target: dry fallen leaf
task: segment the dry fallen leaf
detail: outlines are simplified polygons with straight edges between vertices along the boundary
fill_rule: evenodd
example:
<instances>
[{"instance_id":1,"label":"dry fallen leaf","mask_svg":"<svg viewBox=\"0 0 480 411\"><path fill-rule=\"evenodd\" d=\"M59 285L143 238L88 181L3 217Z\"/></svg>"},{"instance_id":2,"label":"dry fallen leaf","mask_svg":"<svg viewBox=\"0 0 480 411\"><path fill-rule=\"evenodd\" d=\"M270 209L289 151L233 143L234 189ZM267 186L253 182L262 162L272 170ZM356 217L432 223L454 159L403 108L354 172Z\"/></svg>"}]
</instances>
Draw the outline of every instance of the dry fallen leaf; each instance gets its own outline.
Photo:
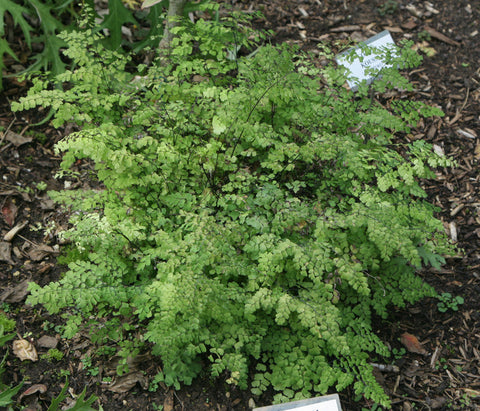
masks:
<instances>
[{"instance_id":1,"label":"dry fallen leaf","mask_svg":"<svg viewBox=\"0 0 480 411\"><path fill-rule=\"evenodd\" d=\"M7 242L0 242L0 261L5 261L11 264L13 264L13 262L11 258L11 254L12 248L11 243Z\"/></svg>"},{"instance_id":2,"label":"dry fallen leaf","mask_svg":"<svg viewBox=\"0 0 480 411\"><path fill-rule=\"evenodd\" d=\"M401 24L401 26L405 29L409 30L413 29L418 26L417 25L416 21L412 19L409 19L409 20Z\"/></svg>"},{"instance_id":3,"label":"dry fallen leaf","mask_svg":"<svg viewBox=\"0 0 480 411\"><path fill-rule=\"evenodd\" d=\"M27 288L28 288L28 284L30 280L26 279L21 282L15 286L6 288L0 296L0 301L10 303L18 303L23 301L29 292Z\"/></svg>"},{"instance_id":4,"label":"dry fallen leaf","mask_svg":"<svg viewBox=\"0 0 480 411\"><path fill-rule=\"evenodd\" d=\"M36 261L40 261L47 256L47 255L56 253L56 251L51 247L45 244L38 244L40 245L36 245L29 251L28 255L31 260Z\"/></svg>"},{"instance_id":5,"label":"dry fallen leaf","mask_svg":"<svg viewBox=\"0 0 480 411\"><path fill-rule=\"evenodd\" d=\"M173 411L174 407L174 402L173 391L171 390L169 390L166 395L166 397L163 403L163 411Z\"/></svg>"},{"instance_id":6,"label":"dry fallen leaf","mask_svg":"<svg viewBox=\"0 0 480 411\"><path fill-rule=\"evenodd\" d=\"M107 390L117 393L123 393L127 392L135 386L138 381L142 387L148 386L146 379L142 372L132 372L117 378L115 382L111 385L107 386Z\"/></svg>"},{"instance_id":7,"label":"dry fallen leaf","mask_svg":"<svg viewBox=\"0 0 480 411\"><path fill-rule=\"evenodd\" d=\"M403 333L400 338L401 343L404 345L409 352L425 355L427 354L427 351L426 351L418 340L417 337L411 334L407 333Z\"/></svg>"},{"instance_id":8,"label":"dry fallen leaf","mask_svg":"<svg viewBox=\"0 0 480 411\"><path fill-rule=\"evenodd\" d=\"M54 348L58 345L58 341L57 338L50 336L44 335L37 340L37 346L44 348L50 348L48 349Z\"/></svg>"},{"instance_id":9,"label":"dry fallen leaf","mask_svg":"<svg viewBox=\"0 0 480 411\"><path fill-rule=\"evenodd\" d=\"M38 392L41 394L45 393L47 390L47 389L46 385L42 384L34 384L22 393L19 397L18 401L20 401L23 397L31 395Z\"/></svg>"},{"instance_id":10,"label":"dry fallen leaf","mask_svg":"<svg viewBox=\"0 0 480 411\"><path fill-rule=\"evenodd\" d=\"M4 201L4 203L1 210L3 217L6 223L11 227L13 226L18 210L18 208L13 200L9 197Z\"/></svg>"},{"instance_id":11,"label":"dry fallen leaf","mask_svg":"<svg viewBox=\"0 0 480 411\"><path fill-rule=\"evenodd\" d=\"M25 137L17 133L11 131L7 131L5 135L6 140L10 142L17 147L30 142L33 140L31 137Z\"/></svg>"},{"instance_id":12,"label":"dry fallen leaf","mask_svg":"<svg viewBox=\"0 0 480 411\"><path fill-rule=\"evenodd\" d=\"M37 361L38 357L36 350L32 343L24 339L23 339L13 341L13 353L22 361L26 360Z\"/></svg>"},{"instance_id":13,"label":"dry fallen leaf","mask_svg":"<svg viewBox=\"0 0 480 411\"><path fill-rule=\"evenodd\" d=\"M431 398L431 402L429 405L431 409L439 409L439 408L443 409L448 400L448 398L439 396L432 399Z\"/></svg>"}]
</instances>

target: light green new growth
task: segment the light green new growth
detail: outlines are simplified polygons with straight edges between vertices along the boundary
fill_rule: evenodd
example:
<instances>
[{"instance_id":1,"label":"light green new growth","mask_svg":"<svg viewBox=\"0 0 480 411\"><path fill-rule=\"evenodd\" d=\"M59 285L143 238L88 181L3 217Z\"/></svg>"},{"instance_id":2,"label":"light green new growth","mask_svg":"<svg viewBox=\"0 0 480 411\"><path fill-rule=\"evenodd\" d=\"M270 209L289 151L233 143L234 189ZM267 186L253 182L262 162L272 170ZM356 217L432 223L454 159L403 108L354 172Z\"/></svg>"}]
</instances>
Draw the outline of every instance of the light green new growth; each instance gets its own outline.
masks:
<instances>
[{"instance_id":1,"label":"light green new growth","mask_svg":"<svg viewBox=\"0 0 480 411\"><path fill-rule=\"evenodd\" d=\"M271 386L279 393L275 401L325 394L330 387L340 391L354 382L355 391L386 406L390 401L373 377L369 359L370 354L389 355L388 349L372 331L372 314L386 318L392 304L399 307L437 293L414 274L424 261L439 264L441 254L451 249L418 181L435 176L431 168L451 165L447 159L433 153L431 146L423 141L399 143L422 116L442 115L439 110L416 102L393 98L382 105L370 96L398 86L407 91L413 88L397 71L389 68L373 86L362 85L356 94L342 87L346 78L331 64L318 69L313 58L286 47L263 46L247 57L234 57L249 36L224 24L200 20L196 24L176 29L170 64L127 70L128 60L101 47L100 36L88 31L66 34L63 39L70 45L66 52L77 68L56 77L65 88L51 88L48 83L36 78L28 96L13 106L15 110L50 106L55 112L54 126L72 122L81 127L58 144L65 173L78 158L93 161L100 190L54 192L51 196L71 207L73 227L68 233L84 257L71 263L62 280L43 287L31 283L29 303L42 303L53 314L70 307L77 315L71 316L66 328L72 336L85 318L99 344L110 338L119 342L124 357L148 342L164 364L157 380L174 385L189 384L201 369L200 354L209 359L211 373L258 395ZM406 44L397 58L414 66L420 60ZM257 367L253 377L249 372L253 363Z\"/></svg>"}]
</instances>

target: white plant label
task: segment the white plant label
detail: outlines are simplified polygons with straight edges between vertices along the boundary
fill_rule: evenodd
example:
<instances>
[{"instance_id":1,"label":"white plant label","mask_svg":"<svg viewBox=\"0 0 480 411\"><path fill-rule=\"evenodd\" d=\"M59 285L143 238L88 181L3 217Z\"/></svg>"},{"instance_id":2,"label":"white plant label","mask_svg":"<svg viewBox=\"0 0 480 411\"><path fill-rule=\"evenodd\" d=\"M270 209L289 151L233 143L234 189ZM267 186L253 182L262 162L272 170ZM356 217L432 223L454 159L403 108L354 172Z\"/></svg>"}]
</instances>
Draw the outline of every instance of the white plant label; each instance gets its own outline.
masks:
<instances>
[{"instance_id":1,"label":"white plant label","mask_svg":"<svg viewBox=\"0 0 480 411\"><path fill-rule=\"evenodd\" d=\"M358 47L356 47L338 55L336 58L338 64L343 66L349 70L350 74L347 80L348 84L352 90L356 90L358 84L366 79L368 83L372 82L374 78L364 72L368 69L380 70L386 66L382 60L380 55L375 53L375 50L369 55L365 55L363 51ZM395 49L395 43L388 30L385 30L380 33L370 38L363 43L366 45L378 49L390 48ZM351 61L347 57L353 50L355 50L357 57Z\"/></svg>"},{"instance_id":2,"label":"white plant label","mask_svg":"<svg viewBox=\"0 0 480 411\"><path fill-rule=\"evenodd\" d=\"M276 405L268 406L267 407L255 408L254 411L342 411L340 404L338 393L326 396L313 398L311 399L298 401Z\"/></svg>"}]
</instances>

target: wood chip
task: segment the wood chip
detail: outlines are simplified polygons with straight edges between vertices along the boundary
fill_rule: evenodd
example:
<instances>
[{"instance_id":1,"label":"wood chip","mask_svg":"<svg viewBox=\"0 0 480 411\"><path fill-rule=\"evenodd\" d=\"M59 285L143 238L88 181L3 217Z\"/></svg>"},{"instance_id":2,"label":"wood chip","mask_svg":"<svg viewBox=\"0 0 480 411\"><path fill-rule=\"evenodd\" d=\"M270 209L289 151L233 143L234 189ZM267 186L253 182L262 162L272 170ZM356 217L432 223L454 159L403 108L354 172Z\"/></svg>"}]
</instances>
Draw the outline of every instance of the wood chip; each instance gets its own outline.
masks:
<instances>
[{"instance_id":1,"label":"wood chip","mask_svg":"<svg viewBox=\"0 0 480 411\"><path fill-rule=\"evenodd\" d=\"M300 12L303 15L301 16L307 17L309 16L308 12L302 7L300 7L298 8Z\"/></svg>"},{"instance_id":2,"label":"wood chip","mask_svg":"<svg viewBox=\"0 0 480 411\"><path fill-rule=\"evenodd\" d=\"M456 132L461 135L468 138L473 139L477 138L476 137L474 134L470 133L467 131L461 129L457 129Z\"/></svg>"},{"instance_id":3,"label":"wood chip","mask_svg":"<svg viewBox=\"0 0 480 411\"><path fill-rule=\"evenodd\" d=\"M454 217L452 216L454 216L466 206L463 204L461 204L457 206L452 210L451 209L450 216Z\"/></svg>"},{"instance_id":4,"label":"wood chip","mask_svg":"<svg viewBox=\"0 0 480 411\"><path fill-rule=\"evenodd\" d=\"M426 25L425 30L432 36L430 37L436 38L436 39L451 45L460 46L460 43L457 42L453 40L431 27L427 26Z\"/></svg>"},{"instance_id":5,"label":"wood chip","mask_svg":"<svg viewBox=\"0 0 480 411\"><path fill-rule=\"evenodd\" d=\"M474 152L474 156L476 160L480 160L480 141L477 141Z\"/></svg>"},{"instance_id":6,"label":"wood chip","mask_svg":"<svg viewBox=\"0 0 480 411\"><path fill-rule=\"evenodd\" d=\"M451 126L452 125L459 120L462 116L460 111L457 111L453 119L448 122L448 124Z\"/></svg>"},{"instance_id":7,"label":"wood chip","mask_svg":"<svg viewBox=\"0 0 480 411\"><path fill-rule=\"evenodd\" d=\"M397 26L391 27L393 26L383 26L384 29L394 33L403 33L403 29Z\"/></svg>"},{"instance_id":8,"label":"wood chip","mask_svg":"<svg viewBox=\"0 0 480 411\"><path fill-rule=\"evenodd\" d=\"M452 242L454 242L454 243L458 241L458 235L456 223L453 221L449 223L450 239L451 237Z\"/></svg>"},{"instance_id":9,"label":"wood chip","mask_svg":"<svg viewBox=\"0 0 480 411\"><path fill-rule=\"evenodd\" d=\"M3 239L4 241L11 242L17 233L21 231L28 223L28 221L21 222L23 223L18 224L6 233Z\"/></svg>"},{"instance_id":10,"label":"wood chip","mask_svg":"<svg viewBox=\"0 0 480 411\"><path fill-rule=\"evenodd\" d=\"M358 30L359 30L362 28L358 25L345 25L347 26L342 26L330 29L331 32L352 32Z\"/></svg>"},{"instance_id":11,"label":"wood chip","mask_svg":"<svg viewBox=\"0 0 480 411\"><path fill-rule=\"evenodd\" d=\"M423 16L423 12L416 8L416 6L412 4L409 4L405 7L407 11L415 17L420 18Z\"/></svg>"}]
</instances>

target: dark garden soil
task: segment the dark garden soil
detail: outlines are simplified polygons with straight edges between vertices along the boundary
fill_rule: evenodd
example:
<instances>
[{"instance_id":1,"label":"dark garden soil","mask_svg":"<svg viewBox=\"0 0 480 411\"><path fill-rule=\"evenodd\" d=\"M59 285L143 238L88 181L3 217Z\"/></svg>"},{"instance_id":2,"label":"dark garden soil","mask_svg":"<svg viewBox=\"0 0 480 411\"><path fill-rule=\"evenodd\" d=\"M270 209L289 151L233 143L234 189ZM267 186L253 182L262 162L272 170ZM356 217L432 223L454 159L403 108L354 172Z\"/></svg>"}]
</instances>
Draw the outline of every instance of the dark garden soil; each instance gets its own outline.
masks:
<instances>
[{"instance_id":1,"label":"dark garden soil","mask_svg":"<svg viewBox=\"0 0 480 411\"><path fill-rule=\"evenodd\" d=\"M400 336L406 332L417 337L424 349L423 353L409 352L392 360L393 367L376 371L377 377L390 396L395 410L480 409L480 176L478 165L480 158L480 0L384 0L245 0L233 1L234 7L250 11L260 10L266 18L255 20L256 27L271 29L275 34L272 41L297 43L302 49L316 51L320 42L364 40L385 29L389 30L397 43L403 39L412 39L424 57L423 65L407 73L416 90L410 97L442 108L446 116L420 124L407 138L411 140L423 139L434 144L436 149L456 159L459 165L453 170L439 170L437 180L424 182L430 200L441 208L439 214L449 235L462 251L448 258L443 268L424 270L419 274L439 292L463 297L464 303L440 312L436 300L425 300L407 309L395 310L387 321L375 323L378 336L400 354L404 351ZM32 126L47 114L43 112L11 113L9 103L26 93L27 85L10 78L5 80L0 100L0 202L3 214L0 219L0 308L16 322L18 335L33 342L40 360L22 362L12 353L10 341L4 382L11 384L26 381L21 393L37 383L44 389L17 400L29 410L46 410L51 399L58 395L68 374L70 391L63 405L69 405L86 386L88 395L94 394L100 398L94 405L105 410L157 410L188 410L243 410L270 404L271 396L256 397L207 376L207 372L190 386L177 390L160 385L156 393L144 389L161 366L158 360L146 354L130 366L133 372L122 378L114 378L117 358L95 357L97 349L84 334L70 340L62 339L56 331L65 321L60 317L49 315L45 310L25 305L27 280L44 284L58 278L63 269L56 261L60 244L56 234L65 224L65 217L46 196L46 190L62 188L66 182L54 178L60 159L54 154L53 146L64 134L47 125ZM373 409L374 405L346 390L340 394L343 410ZM46 358L45 353L54 346L64 355L59 361ZM8 242L3 237L14 227L24 223L24 227ZM14 61L7 63L7 73L14 73ZM101 383L110 377L114 382L110 386Z\"/></svg>"}]
</instances>

